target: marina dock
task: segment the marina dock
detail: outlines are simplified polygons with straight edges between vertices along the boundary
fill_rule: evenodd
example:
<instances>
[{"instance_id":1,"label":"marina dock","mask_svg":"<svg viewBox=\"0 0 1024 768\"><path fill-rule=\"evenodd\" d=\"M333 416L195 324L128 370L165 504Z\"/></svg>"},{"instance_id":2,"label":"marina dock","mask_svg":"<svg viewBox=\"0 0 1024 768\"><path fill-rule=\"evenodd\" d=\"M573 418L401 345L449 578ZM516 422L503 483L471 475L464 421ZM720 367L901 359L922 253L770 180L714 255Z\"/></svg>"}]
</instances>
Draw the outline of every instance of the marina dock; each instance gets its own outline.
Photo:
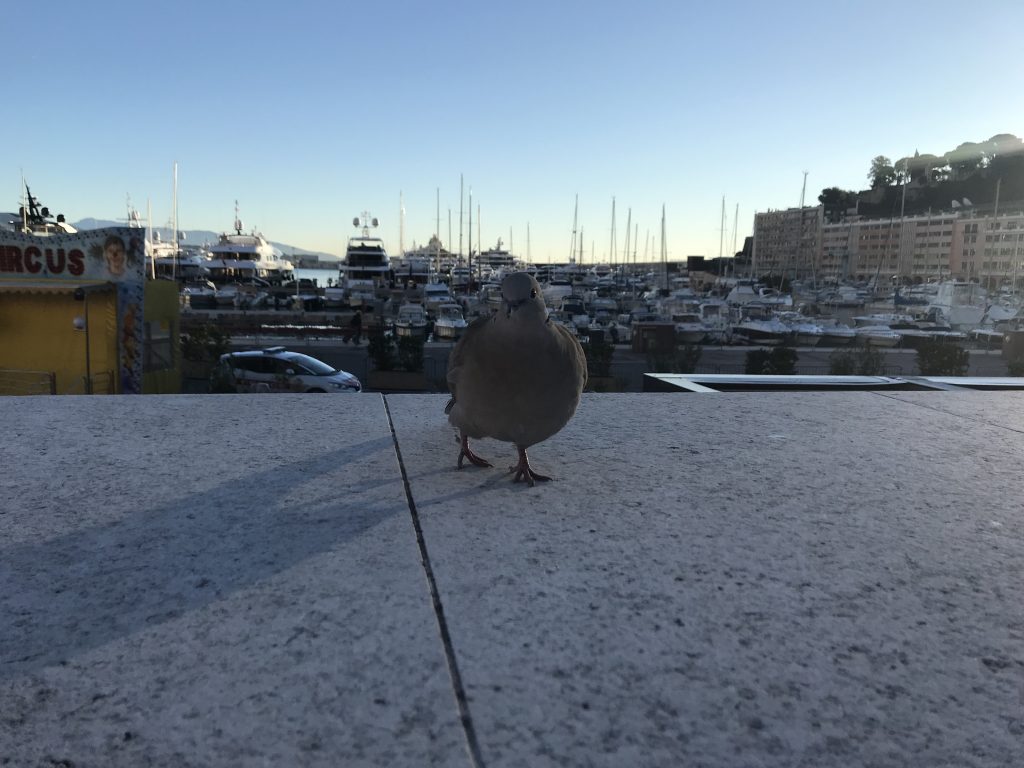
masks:
<instances>
[{"instance_id":1,"label":"marina dock","mask_svg":"<svg viewBox=\"0 0 1024 768\"><path fill-rule=\"evenodd\" d=\"M21 766L653 766L1012 766L1024 751L1024 613L1019 596L1024 557L1020 476L1024 396L1016 391L863 393L649 394L587 395L564 431L530 451L534 464L557 479L533 488L513 484L502 468L515 456L510 446L486 440L475 447L499 468L455 470L457 443L443 416L445 395L363 395L346 398L222 395L1 398L0 616L0 765Z\"/></svg>"}]
</instances>

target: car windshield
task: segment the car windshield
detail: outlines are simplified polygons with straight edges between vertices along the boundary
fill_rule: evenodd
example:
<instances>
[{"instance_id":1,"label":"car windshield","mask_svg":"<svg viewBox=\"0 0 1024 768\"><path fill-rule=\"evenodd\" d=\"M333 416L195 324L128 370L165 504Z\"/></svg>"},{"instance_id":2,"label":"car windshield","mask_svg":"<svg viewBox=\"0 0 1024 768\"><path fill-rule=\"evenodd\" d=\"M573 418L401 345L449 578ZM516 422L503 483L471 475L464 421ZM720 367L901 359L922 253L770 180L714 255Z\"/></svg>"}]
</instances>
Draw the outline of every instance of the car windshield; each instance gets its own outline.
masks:
<instances>
[{"instance_id":1,"label":"car windshield","mask_svg":"<svg viewBox=\"0 0 1024 768\"><path fill-rule=\"evenodd\" d=\"M303 354L297 353L287 355L286 360L306 368L314 374L323 376L333 374L337 372L335 369L319 360Z\"/></svg>"}]
</instances>

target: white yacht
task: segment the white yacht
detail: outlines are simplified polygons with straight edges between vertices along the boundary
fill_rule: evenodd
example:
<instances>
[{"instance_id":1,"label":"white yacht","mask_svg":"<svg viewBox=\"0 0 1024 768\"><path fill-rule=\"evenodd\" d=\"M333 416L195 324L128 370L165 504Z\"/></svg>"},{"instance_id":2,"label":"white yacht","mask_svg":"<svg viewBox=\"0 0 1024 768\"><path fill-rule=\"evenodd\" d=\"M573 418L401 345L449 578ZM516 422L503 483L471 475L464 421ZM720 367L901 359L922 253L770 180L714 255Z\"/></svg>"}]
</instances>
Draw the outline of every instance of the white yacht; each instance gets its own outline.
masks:
<instances>
[{"instance_id":1,"label":"white yacht","mask_svg":"<svg viewBox=\"0 0 1024 768\"><path fill-rule=\"evenodd\" d=\"M943 281L936 286L936 293L927 306L928 313L938 321L958 330L965 331L1011 319L1018 314L1018 308L1014 306L1007 306L991 299L985 289L976 283L964 281Z\"/></svg>"},{"instance_id":2,"label":"white yacht","mask_svg":"<svg viewBox=\"0 0 1024 768\"><path fill-rule=\"evenodd\" d=\"M678 342L687 345L702 344L708 335L708 330L698 313L688 312L672 312L671 321L675 326L675 334Z\"/></svg>"},{"instance_id":3,"label":"white yacht","mask_svg":"<svg viewBox=\"0 0 1024 768\"><path fill-rule=\"evenodd\" d=\"M399 337L416 337L421 338L425 336L428 319L426 312L422 305L417 303L407 302L400 305L394 324L395 335Z\"/></svg>"},{"instance_id":4,"label":"white yacht","mask_svg":"<svg viewBox=\"0 0 1024 768\"><path fill-rule=\"evenodd\" d=\"M28 185L24 183L24 188L26 197L19 209L19 220L9 222L13 230L19 233L40 236L75 234L79 231L67 222L63 214L59 214L52 220L48 207L41 207L37 199L31 195Z\"/></svg>"},{"instance_id":5,"label":"white yacht","mask_svg":"<svg viewBox=\"0 0 1024 768\"><path fill-rule=\"evenodd\" d=\"M831 347L848 345L857 339L857 335L854 329L847 325L840 323L835 318L823 319L818 318L817 324L822 328L823 334L821 342L823 346Z\"/></svg>"},{"instance_id":6,"label":"white yacht","mask_svg":"<svg viewBox=\"0 0 1024 768\"><path fill-rule=\"evenodd\" d=\"M462 309L455 303L440 304L437 310L437 316L434 323L433 332L434 337L438 339L452 340L457 339L464 333L468 325L463 316Z\"/></svg>"},{"instance_id":7,"label":"white yacht","mask_svg":"<svg viewBox=\"0 0 1024 768\"><path fill-rule=\"evenodd\" d=\"M279 250L269 243L262 234L254 231L243 235L243 225L238 215L237 200L235 210L234 233L221 233L217 243L208 248L209 255L206 265L211 280L218 283L251 282L256 278L272 283L280 283L294 279L294 267Z\"/></svg>"},{"instance_id":8,"label":"white yacht","mask_svg":"<svg viewBox=\"0 0 1024 768\"><path fill-rule=\"evenodd\" d=\"M441 282L427 282L422 286L423 294L423 303L429 315L436 316L440 307L446 304L451 304L454 300L448 285Z\"/></svg>"},{"instance_id":9,"label":"white yacht","mask_svg":"<svg viewBox=\"0 0 1024 768\"><path fill-rule=\"evenodd\" d=\"M740 320L732 325L732 335L749 343L768 345L781 344L789 339L792 333L791 329L777 318L770 306L756 301L752 301L742 305L742 314Z\"/></svg>"},{"instance_id":10,"label":"white yacht","mask_svg":"<svg viewBox=\"0 0 1024 768\"><path fill-rule=\"evenodd\" d=\"M493 273L499 274L503 276L514 271L516 267L514 258L510 252L502 248L502 240L499 238L495 247L482 251L477 257L476 262L483 271L488 269Z\"/></svg>"},{"instance_id":11,"label":"white yacht","mask_svg":"<svg viewBox=\"0 0 1024 768\"><path fill-rule=\"evenodd\" d=\"M887 325L867 325L857 327L855 330L857 340L871 346L888 347L895 347L900 343L901 339L900 333L894 330Z\"/></svg>"},{"instance_id":12,"label":"white yacht","mask_svg":"<svg viewBox=\"0 0 1024 768\"><path fill-rule=\"evenodd\" d=\"M390 265L389 258L381 238L370 235L370 229L378 227L379 223L377 219L364 212L362 216L353 218L353 226L360 230L360 234L349 239L346 249L346 254L339 267L339 281L349 305L358 306L373 301L376 288L385 286L390 276Z\"/></svg>"}]
</instances>

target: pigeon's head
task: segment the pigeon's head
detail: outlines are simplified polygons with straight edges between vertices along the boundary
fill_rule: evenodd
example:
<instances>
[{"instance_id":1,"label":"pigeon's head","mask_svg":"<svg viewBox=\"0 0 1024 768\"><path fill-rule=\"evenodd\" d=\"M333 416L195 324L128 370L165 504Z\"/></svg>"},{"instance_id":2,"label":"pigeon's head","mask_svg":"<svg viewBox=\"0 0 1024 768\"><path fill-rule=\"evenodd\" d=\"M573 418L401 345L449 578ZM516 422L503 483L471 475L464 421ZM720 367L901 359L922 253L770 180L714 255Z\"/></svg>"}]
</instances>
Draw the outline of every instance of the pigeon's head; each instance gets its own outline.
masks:
<instances>
[{"instance_id":1,"label":"pigeon's head","mask_svg":"<svg viewBox=\"0 0 1024 768\"><path fill-rule=\"evenodd\" d=\"M504 278L501 285L502 296L504 305L507 315L511 316L513 312L517 314L523 314L525 309L527 314L535 314L541 317L546 317L546 309L539 284L534 277L525 272L518 272L509 275Z\"/></svg>"}]
</instances>

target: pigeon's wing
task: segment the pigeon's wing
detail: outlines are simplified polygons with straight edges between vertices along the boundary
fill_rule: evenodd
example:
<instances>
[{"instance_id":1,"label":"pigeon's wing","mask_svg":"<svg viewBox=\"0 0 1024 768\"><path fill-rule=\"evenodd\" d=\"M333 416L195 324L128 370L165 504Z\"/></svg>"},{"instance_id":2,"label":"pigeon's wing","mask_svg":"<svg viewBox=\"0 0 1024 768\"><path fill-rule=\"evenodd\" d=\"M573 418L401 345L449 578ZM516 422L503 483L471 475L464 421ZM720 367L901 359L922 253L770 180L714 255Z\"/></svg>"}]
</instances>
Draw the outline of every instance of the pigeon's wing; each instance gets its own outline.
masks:
<instances>
[{"instance_id":1,"label":"pigeon's wing","mask_svg":"<svg viewBox=\"0 0 1024 768\"><path fill-rule=\"evenodd\" d=\"M572 360L574 374L578 382L579 392L585 387L588 380L588 368L585 353L577 338L565 327L555 323L551 323L559 345L563 347Z\"/></svg>"},{"instance_id":2,"label":"pigeon's wing","mask_svg":"<svg viewBox=\"0 0 1024 768\"><path fill-rule=\"evenodd\" d=\"M490 321L492 317L479 317L468 326L458 341L450 354L446 379L452 396L445 408L445 413L449 413L454 405L457 395L458 382L467 353L471 355L474 344L480 343L479 336Z\"/></svg>"}]
</instances>

